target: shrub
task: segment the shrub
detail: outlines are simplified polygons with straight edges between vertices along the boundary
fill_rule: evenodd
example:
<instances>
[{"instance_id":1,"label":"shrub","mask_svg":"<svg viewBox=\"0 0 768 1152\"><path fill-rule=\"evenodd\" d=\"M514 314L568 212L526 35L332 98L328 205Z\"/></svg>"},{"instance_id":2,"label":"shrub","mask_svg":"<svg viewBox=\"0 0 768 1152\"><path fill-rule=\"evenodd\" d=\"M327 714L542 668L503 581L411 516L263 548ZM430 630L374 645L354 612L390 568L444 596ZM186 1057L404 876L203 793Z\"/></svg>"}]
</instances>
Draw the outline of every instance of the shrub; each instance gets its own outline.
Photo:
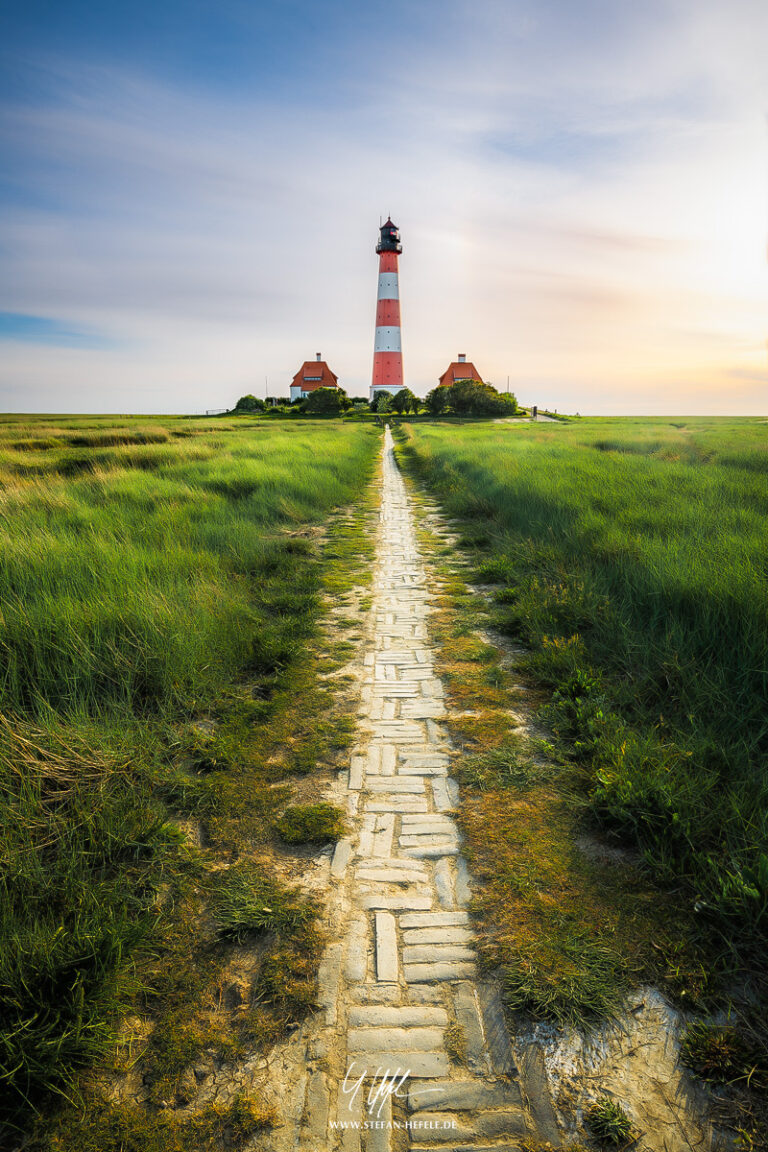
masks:
<instances>
[{"instance_id":1,"label":"shrub","mask_svg":"<svg viewBox=\"0 0 768 1152\"><path fill-rule=\"evenodd\" d=\"M485 415L506 416L515 415L518 410L517 402L515 396L509 393L501 394L491 385L475 380L457 380L453 385L440 386L428 394L426 402L431 414L438 415L450 410L457 415Z\"/></svg>"},{"instance_id":2,"label":"shrub","mask_svg":"<svg viewBox=\"0 0 768 1152\"><path fill-rule=\"evenodd\" d=\"M263 411L266 406L265 402L252 394L248 394L241 397L235 406L234 412L246 412Z\"/></svg>"},{"instance_id":3,"label":"shrub","mask_svg":"<svg viewBox=\"0 0 768 1152\"><path fill-rule=\"evenodd\" d=\"M312 391L302 402L302 411L309 414L329 414L347 410L352 405L344 389L338 388L323 387Z\"/></svg>"}]
</instances>

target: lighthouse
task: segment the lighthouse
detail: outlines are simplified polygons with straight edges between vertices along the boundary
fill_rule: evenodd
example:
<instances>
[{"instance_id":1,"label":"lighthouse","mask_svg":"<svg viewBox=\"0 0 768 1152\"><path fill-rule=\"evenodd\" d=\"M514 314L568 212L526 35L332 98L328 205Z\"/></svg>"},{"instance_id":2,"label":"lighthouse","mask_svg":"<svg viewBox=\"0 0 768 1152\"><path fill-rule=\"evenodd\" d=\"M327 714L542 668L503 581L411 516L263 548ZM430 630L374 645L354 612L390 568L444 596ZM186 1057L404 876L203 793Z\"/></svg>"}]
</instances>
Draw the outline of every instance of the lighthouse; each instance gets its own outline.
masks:
<instances>
[{"instance_id":1,"label":"lighthouse","mask_svg":"<svg viewBox=\"0 0 768 1152\"><path fill-rule=\"evenodd\" d=\"M380 238L376 248L379 258L378 290L371 400L379 392L384 391L394 394L403 388L403 377L398 276L398 255L402 252L399 231L389 217L380 230Z\"/></svg>"}]
</instances>

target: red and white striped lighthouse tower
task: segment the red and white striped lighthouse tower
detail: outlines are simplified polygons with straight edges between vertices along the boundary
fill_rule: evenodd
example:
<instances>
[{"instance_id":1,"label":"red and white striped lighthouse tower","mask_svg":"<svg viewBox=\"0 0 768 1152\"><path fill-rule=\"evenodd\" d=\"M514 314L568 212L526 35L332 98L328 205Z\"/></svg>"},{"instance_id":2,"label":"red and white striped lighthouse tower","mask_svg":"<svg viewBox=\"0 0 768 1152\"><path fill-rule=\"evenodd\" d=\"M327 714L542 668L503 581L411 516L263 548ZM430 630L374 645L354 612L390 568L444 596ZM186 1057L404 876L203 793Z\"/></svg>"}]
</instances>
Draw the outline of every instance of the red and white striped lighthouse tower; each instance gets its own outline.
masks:
<instances>
[{"instance_id":1,"label":"red and white striped lighthouse tower","mask_svg":"<svg viewBox=\"0 0 768 1152\"><path fill-rule=\"evenodd\" d=\"M403 388L403 379L398 274L398 255L403 251L398 230L389 217L387 221L380 229L380 238L375 250L380 255L379 266L377 308L371 399L380 391L386 391L393 394Z\"/></svg>"}]
</instances>

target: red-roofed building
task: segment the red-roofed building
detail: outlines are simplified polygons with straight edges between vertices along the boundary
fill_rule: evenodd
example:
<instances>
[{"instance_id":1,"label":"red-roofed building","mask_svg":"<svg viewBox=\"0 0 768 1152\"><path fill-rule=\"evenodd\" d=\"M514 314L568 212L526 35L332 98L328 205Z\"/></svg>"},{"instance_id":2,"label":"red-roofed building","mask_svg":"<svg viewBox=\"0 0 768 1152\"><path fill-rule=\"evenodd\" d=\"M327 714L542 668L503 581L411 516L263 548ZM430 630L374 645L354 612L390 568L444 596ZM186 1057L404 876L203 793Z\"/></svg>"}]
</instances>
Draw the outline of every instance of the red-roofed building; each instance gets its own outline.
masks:
<instances>
[{"instance_id":1,"label":"red-roofed building","mask_svg":"<svg viewBox=\"0 0 768 1152\"><path fill-rule=\"evenodd\" d=\"M439 378L439 386L448 386L453 385L456 381L468 379L483 383L482 378L472 362L467 362L465 354L459 354L457 361L452 362L448 368Z\"/></svg>"},{"instance_id":2,"label":"red-roofed building","mask_svg":"<svg viewBox=\"0 0 768 1152\"><path fill-rule=\"evenodd\" d=\"M321 357L321 353L316 353L316 361L306 361L294 377L290 387L290 400L300 399L320 388L338 387L338 378L330 369L327 364Z\"/></svg>"}]
</instances>

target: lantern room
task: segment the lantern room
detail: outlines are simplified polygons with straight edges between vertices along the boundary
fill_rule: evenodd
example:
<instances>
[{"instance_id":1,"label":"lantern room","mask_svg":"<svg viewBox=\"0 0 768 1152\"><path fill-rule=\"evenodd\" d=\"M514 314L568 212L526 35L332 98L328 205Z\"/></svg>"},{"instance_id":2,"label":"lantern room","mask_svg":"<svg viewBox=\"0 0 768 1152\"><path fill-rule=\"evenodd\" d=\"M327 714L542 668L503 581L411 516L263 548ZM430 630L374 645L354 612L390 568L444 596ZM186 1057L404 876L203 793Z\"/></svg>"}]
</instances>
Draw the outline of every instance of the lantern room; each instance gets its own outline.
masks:
<instances>
[{"instance_id":1,"label":"lantern room","mask_svg":"<svg viewBox=\"0 0 768 1152\"><path fill-rule=\"evenodd\" d=\"M402 252L402 247L398 228L392 222L390 217L387 221L380 229L380 239L376 247L376 251L379 255L384 252L392 252L398 254Z\"/></svg>"}]
</instances>

